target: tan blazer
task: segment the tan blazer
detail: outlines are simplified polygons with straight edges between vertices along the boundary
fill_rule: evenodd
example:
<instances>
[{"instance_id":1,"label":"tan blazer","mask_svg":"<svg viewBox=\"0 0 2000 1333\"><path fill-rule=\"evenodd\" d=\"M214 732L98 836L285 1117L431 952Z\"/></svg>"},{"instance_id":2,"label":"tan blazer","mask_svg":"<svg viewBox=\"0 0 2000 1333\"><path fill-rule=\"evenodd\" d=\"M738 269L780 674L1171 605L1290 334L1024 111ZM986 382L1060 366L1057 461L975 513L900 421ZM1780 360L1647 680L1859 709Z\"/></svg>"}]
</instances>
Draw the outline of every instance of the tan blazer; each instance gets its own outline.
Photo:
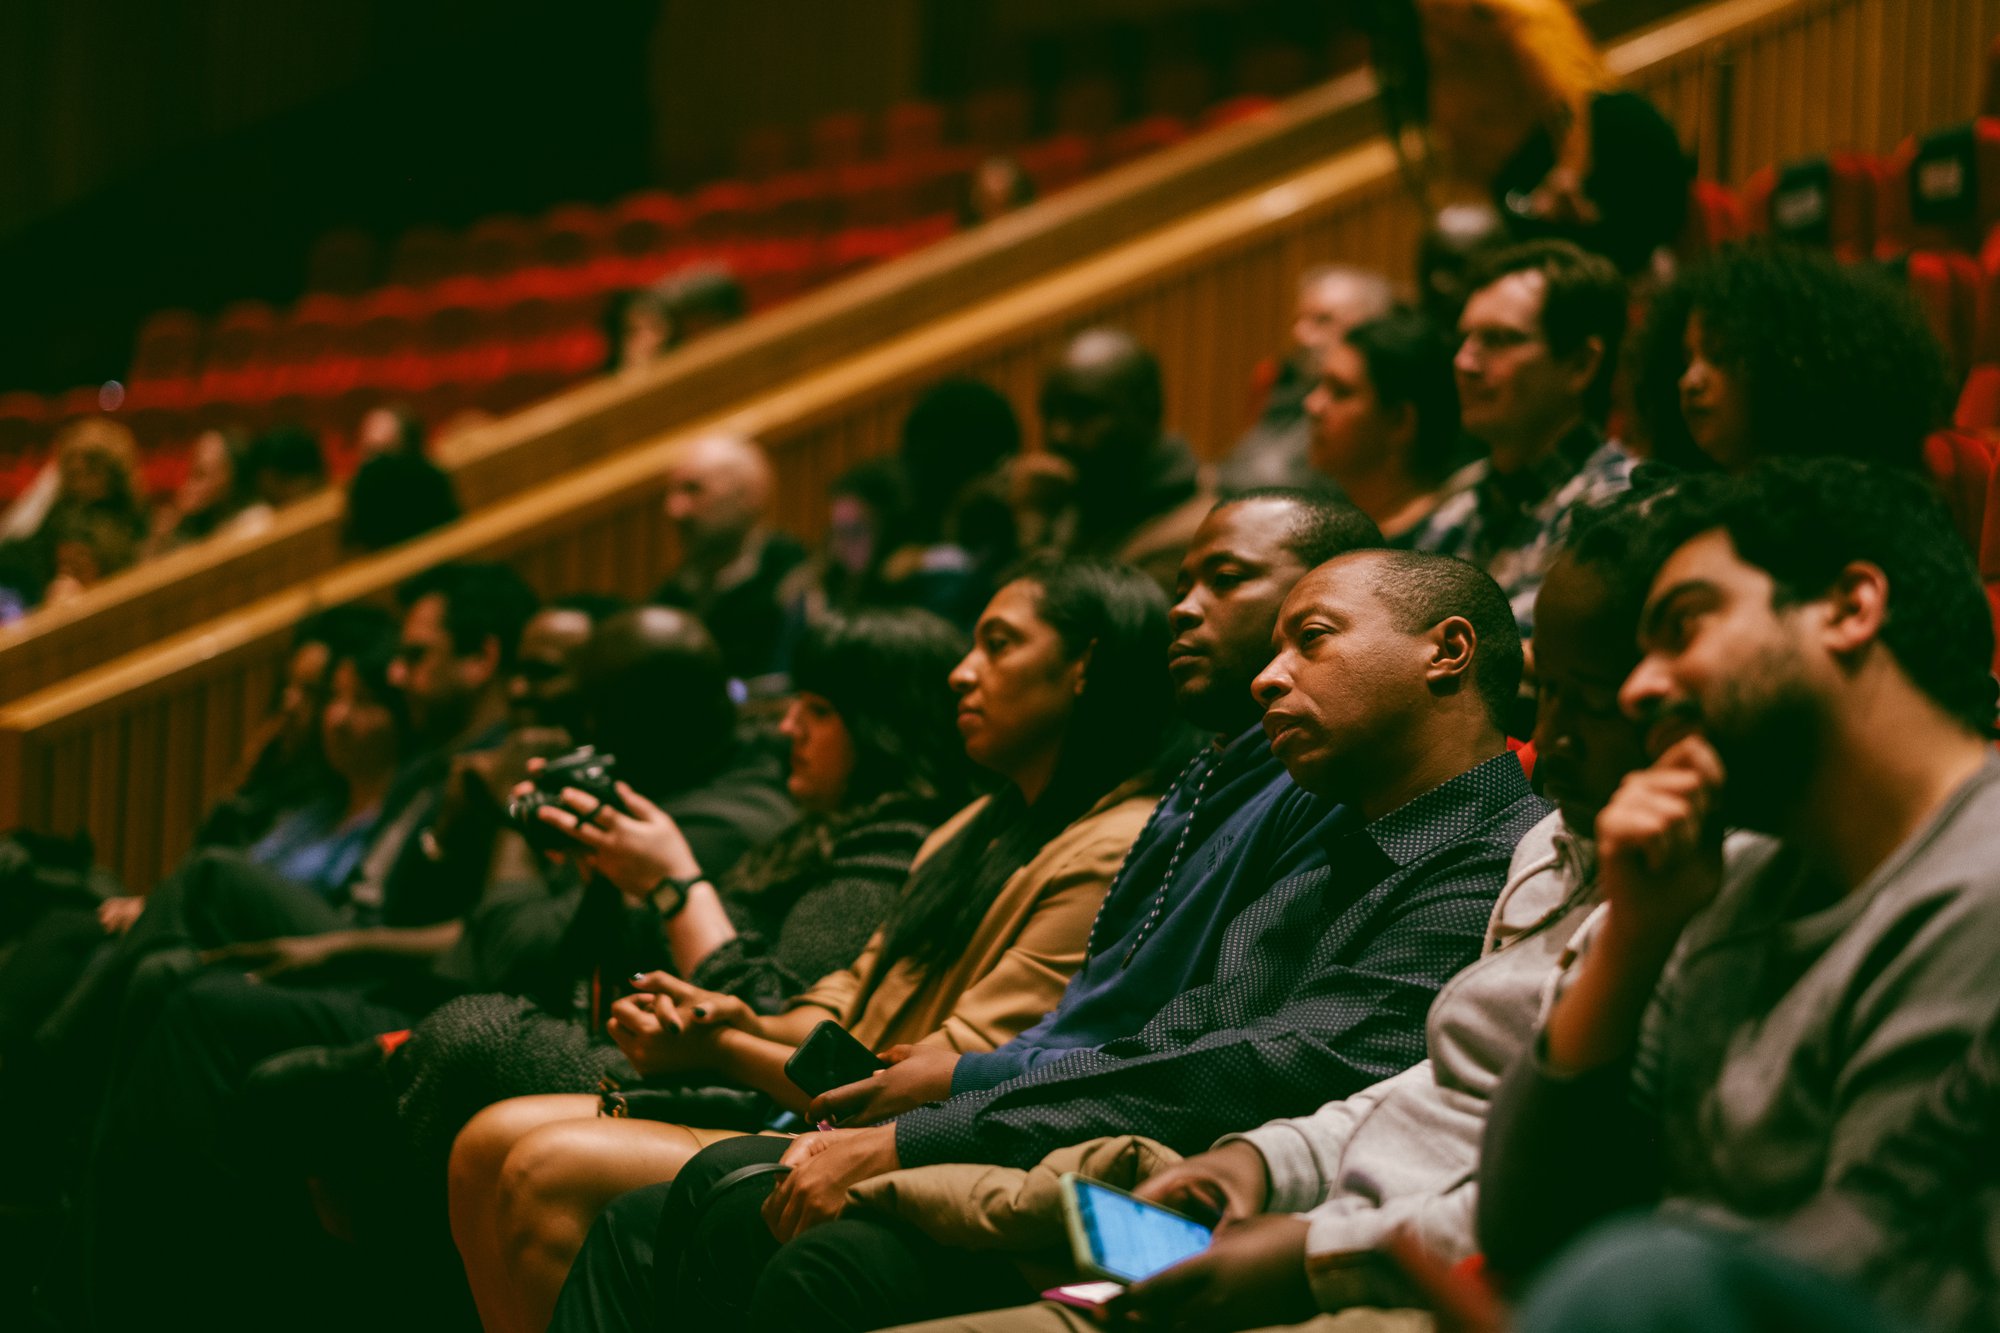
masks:
<instances>
[{"instance_id":1,"label":"tan blazer","mask_svg":"<svg viewBox=\"0 0 2000 1333\"><path fill-rule=\"evenodd\" d=\"M821 1008L873 1051L905 1043L939 1044L961 1052L990 1050L1013 1038L1053 1009L1070 977L1081 967L1091 926L1111 882L1151 812L1156 796L1134 794L1143 783L1136 779L1113 791L1051 840L1006 881L959 961L941 976L926 977L905 959L893 962L859 1013L854 1010L875 970L885 936L878 929L853 965L825 977L793 1000L787 1009ZM918 865L974 818L986 803L983 797L939 827L919 852Z\"/></svg>"}]
</instances>

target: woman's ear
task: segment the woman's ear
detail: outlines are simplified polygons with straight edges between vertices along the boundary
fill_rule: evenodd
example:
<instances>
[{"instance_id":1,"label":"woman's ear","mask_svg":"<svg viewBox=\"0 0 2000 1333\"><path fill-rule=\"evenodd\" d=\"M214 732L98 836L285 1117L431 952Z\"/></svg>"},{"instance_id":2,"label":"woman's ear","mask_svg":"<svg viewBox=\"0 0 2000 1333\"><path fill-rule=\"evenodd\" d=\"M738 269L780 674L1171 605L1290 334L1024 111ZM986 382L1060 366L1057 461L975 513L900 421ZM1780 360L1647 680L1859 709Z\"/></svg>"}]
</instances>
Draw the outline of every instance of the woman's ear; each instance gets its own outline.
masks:
<instances>
[{"instance_id":1,"label":"woman's ear","mask_svg":"<svg viewBox=\"0 0 2000 1333\"><path fill-rule=\"evenodd\" d=\"M1459 688L1472 680L1477 650L1477 633L1470 621L1463 616L1451 616L1439 622L1430 632L1431 653L1427 664L1426 679L1434 687Z\"/></svg>"}]
</instances>

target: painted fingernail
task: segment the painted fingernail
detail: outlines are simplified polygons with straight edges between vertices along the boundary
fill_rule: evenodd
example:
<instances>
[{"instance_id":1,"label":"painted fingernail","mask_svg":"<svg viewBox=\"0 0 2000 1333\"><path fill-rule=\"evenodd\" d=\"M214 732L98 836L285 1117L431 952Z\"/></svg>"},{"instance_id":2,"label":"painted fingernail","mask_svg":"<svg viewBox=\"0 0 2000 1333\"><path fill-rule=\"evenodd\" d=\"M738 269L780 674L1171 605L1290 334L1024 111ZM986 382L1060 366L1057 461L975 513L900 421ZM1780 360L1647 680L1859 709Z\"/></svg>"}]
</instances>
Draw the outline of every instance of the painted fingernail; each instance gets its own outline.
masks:
<instances>
[{"instance_id":1,"label":"painted fingernail","mask_svg":"<svg viewBox=\"0 0 2000 1333\"><path fill-rule=\"evenodd\" d=\"M646 974L642 972L635 972L629 979L630 984L636 985L642 982L645 978Z\"/></svg>"},{"instance_id":2,"label":"painted fingernail","mask_svg":"<svg viewBox=\"0 0 2000 1333\"><path fill-rule=\"evenodd\" d=\"M709 1012L707 1006L698 1006L694 1008L693 1012L696 1017L706 1018Z\"/></svg>"}]
</instances>

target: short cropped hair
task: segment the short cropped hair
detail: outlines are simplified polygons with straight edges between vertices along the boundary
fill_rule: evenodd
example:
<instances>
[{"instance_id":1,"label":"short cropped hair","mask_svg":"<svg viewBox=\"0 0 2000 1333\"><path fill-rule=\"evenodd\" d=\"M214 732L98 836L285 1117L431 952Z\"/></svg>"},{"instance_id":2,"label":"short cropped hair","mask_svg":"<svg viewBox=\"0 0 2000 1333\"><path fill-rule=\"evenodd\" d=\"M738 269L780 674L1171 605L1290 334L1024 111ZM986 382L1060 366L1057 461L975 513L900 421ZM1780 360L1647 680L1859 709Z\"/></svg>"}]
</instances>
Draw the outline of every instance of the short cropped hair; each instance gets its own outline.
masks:
<instances>
[{"instance_id":1,"label":"short cropped hair","mask_svg":"<svg viewBox=\"0 0 2000 1333\"><path fill-rule=\"evenodd\" d=\"M1514 245L1479 258L1468 273L1467 290L1475 293L1514 273L1538 272L1545 280L1545 298L1541 315L1542 335L1552 354L1559 358L1571 355L1590 338L1598 338L1603 350L1596 374L1585 395L1586 408L1595 420L1602 421L1610 409L1612 384L1628 319L1629 294L1625 280L1610 259L1586 251L1569 241L1549 239Z\"/></svg>"},{"instance_id":2,"label":"short cropped hair","mask_svg":"<svg viewBox=\"0 0 2000 1333\"><path fill-rule=\"evenodd\" d=\"M1467 562L1444 555L1389 549L1375 553L1371 568L1373 593L1396 615L1403 633L1422 634L1448 618L1460 617L1470 622L1476 637L1472 680L1495 725L1505 729L1524 675L1524 655L1518 626L1505 593L1485 571Z\"/></svg>"},{"instance_id":3,"label":"short cropped hair","mask_svg":"<svg viewBox=\"0 0 2000 1333\"><path fill-rule=\"evenodd\" d=\"M1288 505L1290 513L1283 544L1308 570L1349 551L1378 548L1385 543L1378 527L1364 512L1349 502L1304 489L1274 486L1253 488L1222 501L1216 510L1252 501L1275 501Z\"/></svg>"},{"instance_id":4,"label":"short cropped hair","mask_svg":"<svg viewBox=\"0 0 2000 1333\"><path fill-rule=\"evenodd\" d=\"M512 666L522 631L538 609L539 600L521 575L508 565L497 563L456 563L437 566L405 582L398 590L399 603L406 609L428 595L441 595L445 602L444 622L457 654L467 655L480 651L488 637L497 641L501 668Z\"/></svg>"},{"instance_id":5,"label":"short cropped hair","mask_svg":"<svg viewBox=\"0 0 2000 1333\"><path fill-rule=\"evenodd\" d=\"M1993 618L1974 559L1928 479L1904 469L1837 458L1768 461L1735 478L1707 475L1687 478L1650 508L1649 580L1673 550L1707 531L1724 531L1742 560L1765 571L1775 585L1774 602L1781 608L1823 596L1850 562L1863 561L1882 569L1890 585L1889 604L1879 639L1907 677L1942 710L1982 737L1994 730L1996 689L1992 673L1995 645Z\"/></svg>"}]
</instances>

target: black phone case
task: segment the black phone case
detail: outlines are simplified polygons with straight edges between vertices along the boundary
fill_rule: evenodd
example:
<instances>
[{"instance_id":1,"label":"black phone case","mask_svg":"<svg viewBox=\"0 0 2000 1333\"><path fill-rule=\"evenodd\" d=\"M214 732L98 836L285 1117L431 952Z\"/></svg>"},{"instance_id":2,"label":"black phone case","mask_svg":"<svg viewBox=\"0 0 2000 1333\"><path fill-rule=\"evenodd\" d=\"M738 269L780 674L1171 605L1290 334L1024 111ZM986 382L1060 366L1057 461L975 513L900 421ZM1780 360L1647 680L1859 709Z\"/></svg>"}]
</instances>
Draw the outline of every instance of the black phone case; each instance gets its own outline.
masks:
<instances>
[{"instance_id":1,"label":"black phone case","mask_svg":"<svg viewBox=\"0 0 2000 1333\"><path fill-rule=\"evenodd\" d=\"M828 1091L860 1080L887 1065L832 1019L819 1022L784 1065L786 1076L811 1098Z\"/></svg>"}]
</instances>

